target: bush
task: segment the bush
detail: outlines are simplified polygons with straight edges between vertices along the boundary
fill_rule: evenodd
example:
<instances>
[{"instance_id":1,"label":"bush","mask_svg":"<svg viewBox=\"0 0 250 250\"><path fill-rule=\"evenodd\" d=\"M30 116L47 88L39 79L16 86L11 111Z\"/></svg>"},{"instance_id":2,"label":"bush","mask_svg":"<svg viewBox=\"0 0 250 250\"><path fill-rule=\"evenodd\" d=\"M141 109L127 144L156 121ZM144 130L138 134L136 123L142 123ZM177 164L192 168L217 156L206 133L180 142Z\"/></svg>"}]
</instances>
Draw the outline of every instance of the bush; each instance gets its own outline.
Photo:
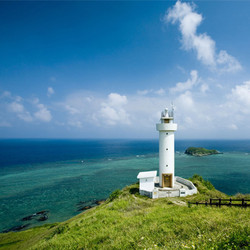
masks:
<instances>
[{"instance_id":1,"label":"bush","mask_svg":"<svg viewBox=\"0 0 250 250\"><path fill-rule=\"evenodd\" d=\"M112 201L117 198L118 198L121 193L122 193L120 189L117 189L111 193L109 197L109 200Z\"/></svg>"},{"instance_id":2,"label":"bush","mask_svg":"<svg viewBox=\"0 0 250 250\"><path fill-rule=\"evenodd\" d=\"M212 183L207 180L205 180L200 176L197 174L195 174L191 179L192 183L193 181L195 185L196 181L198 181L208 189L210 190L214 190L215 188Z\"/></svg>"}]
</instances>

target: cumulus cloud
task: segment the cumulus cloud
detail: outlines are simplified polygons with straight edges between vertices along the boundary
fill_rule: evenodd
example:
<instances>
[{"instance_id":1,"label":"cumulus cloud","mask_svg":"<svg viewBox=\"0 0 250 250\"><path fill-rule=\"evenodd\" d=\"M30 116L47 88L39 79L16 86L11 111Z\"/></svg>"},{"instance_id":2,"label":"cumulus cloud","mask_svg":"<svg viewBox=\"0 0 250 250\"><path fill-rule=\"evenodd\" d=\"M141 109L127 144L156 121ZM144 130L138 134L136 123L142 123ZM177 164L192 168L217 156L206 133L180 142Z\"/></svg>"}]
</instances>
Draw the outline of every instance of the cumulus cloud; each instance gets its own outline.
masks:
<instances>
[{"instance_id":1,"label":"cumulus cloud","mask_svg":"<svg viewBox=\"0 0 250 250\"><path fill-rule=\"evenodd\" d=\"M19 96L14 96L9 92L5 91L1 96L1 98L4 98L4 103L1 104L6 107L6 111L10 112L11 113L15 113L18 118L26 122L32 122L37 120L45 122L47 122L51 121L52 117L51 113L50 112L46 107L44 104L40 103L39 98L34 98L31 102L30 100L26 100Z\"/></svg>"},{"instance_id":2,"label":"cumulus cloud","mask_svg":"<svg viewBox=\"0 0 250 250\"><path fill-rule=\"evenodd\" d=\"M186 92L178 96L175 100L175 105L180 108L183 114L184 115L188 113L189 115L191 112L194 113L195 109L192 93L190 91L186 91Z\"/></svg>"},{"instance_id":3,"label":"cumulus cloud","mask_svg":"<svg viewBox=\"0 0 250 250\"><path fill-rule=\"evenodd\" d=\"M161 89L155 91L155 95L156 94L160 96L163 96L166 92L163 88L159 88Z\"/></svg>"},{"instance_id":4,"label":"cumulus cloud","mask_svg":"<svg viewBox=\"0 0 250 250\"><path fill-rule=\"evenodd\" d=\"M55 93L54 89L52 87L48 87L47 92L47 96L50 97Z\"/></svg>"},{"instance_id":5,"label":"cumulus cloud","mask_svg":"<svg viewBox=\"0 0 250 250\"><path fill-rule=\"evenodd\" d=\"M34 117L39 120L45 122L50 122L52 118L52 116L50 112L45 106L44 104L38 103L37 105L38 111L34 113Z\"/></svg>"},{"instance_id":6,"label":"cumulus cloud","mask_svg":"<svg viewBox=\"0 0 250 250\"><path fill-rule=\"evenodd\" d=\"M130 124L129 114L126 111L124 107L127 103L127 97L116 93L113 93L109 94L108 99L107 101L102 103L101 106L100 115L106 124L110 125L123 124Z\"/></svg>"},{"instance_id":7,"label":"cumulus cloud","mask_svg":"<svg viewBox=\"0 0 250 250\"><path fill-rule=\"evenodd\" d=\"M21 120L23 120L27 122L32 122L33 120L33 118L31 114L29 113L31 112L26 111L25 112L19 113L18 116Z\"/></svg>"},{"instance_id":8,"label":"cumulus cloud","mask_svg":"<svg viewBox=\"0 0 250 250\"><path fill-rule=\"evenodd\" d=\"M20 113L24 111L24 106L21 104L17 102L13 102L9 104L9 107L10 111L18 113Z\"/></svg>"},{"instance_id":9,"label":"cumulus cloud","mask_svg":"<svg viewBox=\"0 0 250 250\"><path fill-rule=\"evenodd\" d=\"M201 85L200 90L202 93L206 93L209 89L209 88L208 84L205 83Z\"/></svg>"},{"instance_id":10,"label":"cumulus cloud","mask_svg":"<svg viewBox=\"0 0 250 250\"><path fill-rule=\"evenodd\" d=\"M29 112L25 109L23 104L19 102L15 101L8 104L9 111L16 113L17 113L18 118L27 122L32 122L33 120L32 116L31 116L30 112ZM19 98L14 98L17 100L21 101L21 99Z\"/></svg>"},{"instance_id":11,"label":"cumulus cloud","mask_svg":"<svg viewBox=\"0 0 250 250\"><path fill-rule=\"evenodd\" d=\"M96 110L100 109L100 103L104 100L97 96L95 97L90 96L93 94L82 91L78 91L80 92L69 94L64 101L57 104L60 108L61 109L66 110L67 113L66 113L69 120L68 124L72 124L75 123L75 119L81 120L83 122L84 119L86 123L92 122L92 118L93 114ZM73 121L73 123L70 122Z\"/></svg>"},{"instance_id":12,"label":"cumulus cloud","mask_svg":"<svg viewBox=\"0 0 250 250\"><path fill-rule=\"evenodd\" d=\"M127 104L127 97L116 93L112 93L110 94L109 94L108 98L108 102L110 106L116 107L120 107L126 104Z\"/></svg>"},{"instance_id":13,"label":"cumulus cloud","mask_svg":"<svg viewBox=\"0 0 250 250\"><path fill-rule=\"evenodd\" d=\"M181 82L177 83L175 87L171 88L170 91L172 93L178 92L182 92L187 90L192 89L193 86L199 83L198 72L196 70L192 70L190 73L190 78L185 82Z\"/></svg>"},{"instance_id":14,"label":"cumulus cloud","mask_svg":"<svg viewBox=\"0 0 250 250\"><path fill-rule=\"evenodd\" d=\"M5 98L6 97L11 98L11 92L7 91L4 91L0 96L0 98Z\"/></svg>"},{"instance_id":15,"label":"cumulus cloud","mask_svg":"<svg viewBox=\"0 0 250 250\"><path fill-rule=\"evenodd\" d=\"M81 112L76 108L68 104L64 104L66 105L64 106L67 111L71 114L73 114L71 115L77 114Z\"/></svg>"},{"instance_id":16,"label":"cumulus cloud","mask_svg":"<svg viewBox=\"0 0 250 250\"><path fill-rule=\"evenodd\" d=\"M223 72L235 72L241 69L241 66L237 59L230 55L224 50L221 50L217 55L215 41L209 36L205 33L199 34L197 33L197 29L203 20L202 15L196 12L193 4L177 1L175 5L171 8L169 8L164 18L166 23L171 22L174 24L178 23L182 38L181 42L184 50L194 50L197 55L197 59L206 65L213 69L218 69Z\"/></svg>"},{"instance_id":17,"label":"cumulus cloud","mask_svg":"<svg viewBox=\"0 0 250 250\"><path fill-rule=\"evenodd\" d=\"M90 125L93 126L107 125L107 127L111 126L120 125L130 125L130 117L129 113L127 109L128 100L126 96L116 93L111 93L107 96L103 96L98 93L94 93L86 92L82 91L82 92L75 93L68 96L64 102L58 104L60 108L62 108L67 111L66 120L68 125L80 128L81 127L83 128Z\"/></svg>"},{"instance_id":18,"label":"cumulus cloud","mask_svg":"<svg viewBox=\"0 0 250 250\"><path fill-rule=\"evenodd\" d=\"M250 81L246 81L241 85L237 85L231 90L231 94L227 97L230 101L229 103L234 105L235 107L237 104L240 113L241 112L242 112L246 114L250 114Z\"/></svg>"}]
</instances>

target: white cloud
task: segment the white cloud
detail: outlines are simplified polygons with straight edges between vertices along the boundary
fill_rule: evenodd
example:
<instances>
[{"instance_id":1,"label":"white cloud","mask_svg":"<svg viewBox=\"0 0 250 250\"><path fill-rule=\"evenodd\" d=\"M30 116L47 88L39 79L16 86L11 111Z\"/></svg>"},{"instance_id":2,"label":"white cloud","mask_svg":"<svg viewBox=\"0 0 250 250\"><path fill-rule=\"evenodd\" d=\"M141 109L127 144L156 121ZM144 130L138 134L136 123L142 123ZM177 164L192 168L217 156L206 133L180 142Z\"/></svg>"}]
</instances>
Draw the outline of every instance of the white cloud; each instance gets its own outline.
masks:
<instances>
[{"instance_id":1,"label":"white cloud","mask_svg":"<svg viewBox=\"0 0 250 250\"><path fill-rule=\"evenodd\" d=\"M209 86L205 83L201 85L200 90L202 93L205 93L209 90Z\"/></svg>"},{"instance_id":2,"label":"white cloud","mask_svg":"<svg viewBox=\"0 0 250 250\"><path fill-rule=\"evenodd\" d=\"M17 113L17 116L18 118L27 122L29 122L33 121L33 119L30 113L30 112L27 111L21 103L15 101L8 104L9 111L10 110L12 112ZM17 100L22 101L22 98L14 98Z\"/></svg>"},{"instance_id":3,"label":"white cloud","mask_svg":"<svg viewBox=\"0 0 250 250\"><path fill-rule=\"evenodd\" d=\"M52 87L48 87L47 94L48 97L51 97L55 92L53 88Z\"/></svg>"},{"instance_id":4,"label":"white cloud","mask_svg":"<svg viewBox=\"0 0 250 250\"><path fill-rule=\"evenodd\" d=\"M221 71L228 72L234 72L240 70L242 68L239 62L233 57L226 52L227 51L222 50L217 56L217 63L221 65L222 65L221 70Z\"/></svg>"},{"instance_id":5,"label":"white cloud","mask_svg":"<svg viewBox=\"0 0 250 250\"><path fill-rule=\"evenodd\" d=\"M127 104L127 98L126 96L122 96L119 94L115 93L111 93L110 95L109 93L108 100L109 105L114 106L122 106L126 104Z\"/></svg>"},{"instance_id":6,"label":"white cloud","mask_svg":"<svg viewBox=\"0 0 250 250\"><path fill-rule=\"evenodd\" d=\"M10 111L18 113L20 113L24 111L24 106L21 104L17 102L13 102L9 104L9 107Z\"/></svg>"},{"instance_id":7,"label":"white cloud","mask_svg":"<svg viewBox=\"0 0 250 250\"><path fill-rule=\"evenodd\" d=\"M71 115L77 114L81 112L76 108L75 108L70 105L67 104L64 106L67 111L71 114L73 114Z\"/></svg>"},{"instance_id":8,"label":"white cloud","mask_svg":"<svg viewBox=\"0 0 250 250\"><path fill-rule=\"evenodd\" d=\"M216 50L215 41L209 36L205 33L201 34L197 34L197 28L201 23L203 19L202 15L195 12L195 6L185 2L177 1L173 8L169 8L164 18L165 22L179 23L179 28L182 35L182 45L185 50L194 50L197 55L197 59L206 65L213 69L217 69L223 72L235 72L241 69L241 65L234 57L230 55L224 50L221 50L217 55Z\"/></svg>"},{"instance_id":9,"label":"white cloud","mask_svg":"<svg viewBox=\"0 0 250 250\"><path fill-rule=\"evenodd\" d=\"M155 95L156 94L160 96L163 96L165 94L165 90L163 88L159 88L161 89L155 91Z\"/></svg>"},{"instance_id":10,"label":"white cloud","mask_svg":"<svg viewBox=\"0 0 250 250\"><path fill-rule=\"evenodd\" d=\"M28 111L25 111L19 114L18 115L19 118L27 122L32 122L33 121L33 117L31 115Z\"/></svg>"},{"instance_id":11,"label":"white cloud","mask_svg":"<svg viewBox=\"0 0 250 250\"><path fill-rule=\"evenodd\" d=\"M190 91L186 91L186 92L182 94L178 97L177 98L175 102L177 106L183 107L182 109L186 110L187 111L192 111L194 108L194 103L192 95Z\"/></svg>"},{"instance_id":12,"label":"white cloud","mask_svg":"<svg viewBox=\"0 0 250 250\"><path fill-rule=\"evenodd\" d=\"M40 104L37 104L38 111L34 113L34 117L39 120L45 122L50 122L52 118L52 116L50 112L44 105L39 103Z\"/></svg>"},{"instance_id":13,"label":"white cloud","mask_svg":"<svg viewBox=\"0 0 250 250\"><path fill-rule=\"evenodd\" d=\"M240 111L249 114L250 112L250 81L246 81L241 85L237 85L231 90L231 94L228 97L231 103L235 104L233 105L238 105L240 108L239 112Z\"/></svg>"},{"instance_id":14,"label":"white cloud","mask_svg":"<svg viewBox=\"0 0 250 250\"><path fill-rule=\"evenodd\" d=\"M44 104L41 104L38 98L35 98L31 101L26 101L26 107L28 103L32 107L28 108L31 109L35 108L39 110L34 113L29 111L25 107L23 103L25 100L21 97L20 96L14 97L8 94L8 98L11 100L15 100L16 101L7 102L7 106L9 111L17 114L17 117L22 120L26 122L31 122L35 120L39 120L44 122L48 122L51 121L52 117L50 111L46 108Z\"/></svg>"},{"instance_id":15,"label":"white cloud","mask_svg":"<svg viewBox=\"0 0 250 250\"><path fill-rule=\"evenodd\" d=\"M108 99L107 101L102 103L101 106L100 115L106 124L111 125L122 124L126 124L126 125L130 124L129 114L128 114L124 108L124 107L127 103L127 97L116 93L113 93L109 94Z\"/></svg>"},{"instance_id":16,"label":"white cloud","mask_svg":"<svg viewBox=\"0 0 250 250\"><path fill-rule=\"evenodd\" d=\"M4 97L11 98L11 92L7 91L5 91L1 94L0 98L6 98Z\"/></svg>"},{"instance_id":17,"label":"white cloud","mask_svg":"<svg viewBox=\"0 0 250 250\"><path fill-rule=\"evenodd\" d=\"M175 87L171 88L170 91L172 93L178 92L182 92L187 90L192 89L193 86L199 83L198 72L196 70L192 70L190 73L190 78L185 82L181 82L177 83Z\"/></svg>"}]
</instances>

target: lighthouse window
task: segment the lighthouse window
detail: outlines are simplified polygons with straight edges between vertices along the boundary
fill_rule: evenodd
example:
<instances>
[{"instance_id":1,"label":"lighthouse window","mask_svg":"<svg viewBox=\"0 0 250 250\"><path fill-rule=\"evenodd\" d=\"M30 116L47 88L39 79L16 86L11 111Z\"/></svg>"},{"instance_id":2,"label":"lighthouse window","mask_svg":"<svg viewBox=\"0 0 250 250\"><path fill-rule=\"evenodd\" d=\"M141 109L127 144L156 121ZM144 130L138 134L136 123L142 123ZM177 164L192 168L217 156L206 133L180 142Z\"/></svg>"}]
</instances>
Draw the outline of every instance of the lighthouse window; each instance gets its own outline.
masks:
<instances>
[{"instance_id":1,"label":"lighthouse window","mask_svg":"<svg viewBox=\"0 0 250 250\"><path fill-rule=\"evenodd\" d=\"M168 135L168 133L165 134Z\"/></svg>"},{"instance_id":2,"label":"lighthouse window","mask_svg":"<svg viewBox=\"0 0 250 250\"><path fill-rule=\"evenodd\" d=\"M165 149L168 150L168 148Z\"/></svg>"},{"instance_id":3,"label":"lighthouse window","mask_svg":"<svg viewBox=\"0 0 250 250\"><path fill-rule=\"evenodd\" d=\"M165 166L168 167L168 165Z\"/></svg>"}]
</instances>

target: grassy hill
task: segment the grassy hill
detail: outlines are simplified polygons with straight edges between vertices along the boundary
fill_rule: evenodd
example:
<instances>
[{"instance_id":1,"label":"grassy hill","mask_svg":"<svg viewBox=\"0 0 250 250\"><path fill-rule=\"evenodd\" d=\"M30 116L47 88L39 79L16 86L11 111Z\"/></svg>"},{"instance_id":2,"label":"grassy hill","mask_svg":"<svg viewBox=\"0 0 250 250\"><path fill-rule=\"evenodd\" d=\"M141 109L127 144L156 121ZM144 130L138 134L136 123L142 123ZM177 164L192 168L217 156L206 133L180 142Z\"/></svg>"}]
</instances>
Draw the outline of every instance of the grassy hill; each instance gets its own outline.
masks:
<instances>
[{"instance_id":1,"label":"grassy hill","mask_svg":"<svg viewBox=\"0 0 250 250\"><path fill-rule=\"evenodd\" d=\"M197 249L249 249L250 245L250 225L249 221L250 215L250 208L224 207L218 208L192 205L191 207L186 203L189 201L199 201L209 199L209 197L226 198L226 195L216 190L209 181L204 181L201 177L196 175L191 179L198 188L199 194L193 196L182 198L163 198L154 200L138 195L138 183L127 187L122 190L115 191L105 203L82 213L65 222L33 228L21 232L0 234L0 248L5 249L146 249L164 248L171 249L184 249L188 248ZM250 198L248 194L245 198Z\"/></svg>"}]
</instances>

